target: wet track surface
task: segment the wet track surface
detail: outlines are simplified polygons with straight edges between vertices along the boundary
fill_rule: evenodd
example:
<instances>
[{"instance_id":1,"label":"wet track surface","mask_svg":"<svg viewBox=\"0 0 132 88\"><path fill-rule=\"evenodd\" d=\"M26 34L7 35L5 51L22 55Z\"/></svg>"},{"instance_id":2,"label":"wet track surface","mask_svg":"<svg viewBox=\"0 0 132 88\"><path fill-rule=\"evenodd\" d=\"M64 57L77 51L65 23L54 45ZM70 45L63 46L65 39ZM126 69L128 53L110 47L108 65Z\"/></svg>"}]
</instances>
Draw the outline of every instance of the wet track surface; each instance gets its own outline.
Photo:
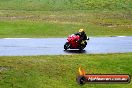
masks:
<instances>
[{"instance_id":1,"label":"wet track surface","mask_svg":"<svg viewBox=\"0 0 132 88\"><path fill-rule=\"evenodd\" d=\"M56 55L73 54L94 54L111 53L119 53L132 52L132 36L130 37L90 37L90 39L87 46L84 50L80 52L77 50L72 50L64 51L63 46L66 41L66 38L28 38L12 38L0 39L0 56L21 56L38 55Z\"/></svg>"}]
</instances>

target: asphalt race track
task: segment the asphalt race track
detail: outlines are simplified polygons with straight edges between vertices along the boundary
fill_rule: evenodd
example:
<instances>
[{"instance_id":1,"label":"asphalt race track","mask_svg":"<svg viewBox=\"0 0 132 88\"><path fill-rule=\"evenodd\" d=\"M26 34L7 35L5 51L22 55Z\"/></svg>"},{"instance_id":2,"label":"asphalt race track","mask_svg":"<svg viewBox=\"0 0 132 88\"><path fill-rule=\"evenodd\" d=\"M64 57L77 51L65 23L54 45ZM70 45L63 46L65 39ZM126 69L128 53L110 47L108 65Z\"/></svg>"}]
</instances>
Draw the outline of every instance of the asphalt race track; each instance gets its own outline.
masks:
<instances>
[{"instance_id":1,"label":"asphalt race track","mask_svg":"<svg viewBox=\"0 0 132 88\"><path fill-rule=\"evenodd\" d=\"M84 50L80 52L77 50L72 50L64 51L63 46L66 41L67 41L66 38L6 38L0 39L0 56L18 56L41 55L57 55L74 54L94 54L111 53L121 53L132 52L132 36L128 37L125 37L121 36L119 37L90 37L90 39L87 46Z\"/></svg>"}]
</instances>

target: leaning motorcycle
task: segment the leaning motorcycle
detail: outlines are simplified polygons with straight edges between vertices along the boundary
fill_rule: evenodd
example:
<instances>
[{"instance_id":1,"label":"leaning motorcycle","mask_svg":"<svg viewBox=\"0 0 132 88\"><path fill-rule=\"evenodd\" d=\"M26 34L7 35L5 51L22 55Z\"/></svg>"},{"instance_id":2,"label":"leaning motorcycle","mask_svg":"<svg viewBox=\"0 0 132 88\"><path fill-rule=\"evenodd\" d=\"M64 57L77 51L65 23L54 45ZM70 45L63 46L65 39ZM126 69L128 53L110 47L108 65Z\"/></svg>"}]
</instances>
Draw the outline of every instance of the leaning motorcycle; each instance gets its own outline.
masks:
<instances>
[{"instance_id":1,"label":"leaning motorcycle","mask_svg":"<svg viewBox=\"0 0 132 88\"><path fill-rule=\"evenodd\" d=\"M82 43L78 42L80 40L80 36L72 34L73 35L68 36L67 41L64 45L64 48L65 50L70 49L77 49L82 50L86 47L87 43L86 40L81 42ZM86 39L89 40L89 38Z\"/></svg>"}]
</instances>

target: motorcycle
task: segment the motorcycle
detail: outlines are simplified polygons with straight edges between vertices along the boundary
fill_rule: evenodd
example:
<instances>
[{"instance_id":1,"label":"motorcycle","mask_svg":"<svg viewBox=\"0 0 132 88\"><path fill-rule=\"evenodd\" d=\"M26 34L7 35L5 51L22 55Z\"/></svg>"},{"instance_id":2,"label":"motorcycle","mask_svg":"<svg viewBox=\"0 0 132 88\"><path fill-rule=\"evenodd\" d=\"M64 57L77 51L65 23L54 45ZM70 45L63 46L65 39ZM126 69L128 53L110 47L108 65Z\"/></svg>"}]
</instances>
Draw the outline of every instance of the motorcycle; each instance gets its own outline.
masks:
<instances>
[{"instance_id":1,"label":"motorcycle","mask_svg":"<svg viewBox=\"0 0 132 88\"><path fill-rule=\"evenodd\" d=\"M67 41L64 45L64 48L65 50L70 49L77 49L82 50L86 47L87 43L85 39L85 42L84 40L80 42L82 43L78 42L80 40L80 36L72 34L73 35L68 36ZM89 40L89 38L86 39Z\"/></svg>"}]
</instances>

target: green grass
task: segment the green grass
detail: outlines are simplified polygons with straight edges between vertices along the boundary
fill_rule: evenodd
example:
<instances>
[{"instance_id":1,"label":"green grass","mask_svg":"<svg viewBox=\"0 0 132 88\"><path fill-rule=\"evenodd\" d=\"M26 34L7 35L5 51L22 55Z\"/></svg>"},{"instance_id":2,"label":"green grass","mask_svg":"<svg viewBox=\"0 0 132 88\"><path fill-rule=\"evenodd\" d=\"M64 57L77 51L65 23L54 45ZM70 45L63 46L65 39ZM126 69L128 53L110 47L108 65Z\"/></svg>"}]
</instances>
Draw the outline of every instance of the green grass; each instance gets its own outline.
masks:
<instances>
[{"instance_id":1,"label":"green grass","mask_svg":"<svg viewBox=\"0 0 132 88\"><path fill-rule=\"evenodd\" d=\"M132 84L88 84L81 86L77 84L75 80L78 73L78 67L83 67L86 71L87 73L102 74L130 74L131 77L132 75L132 57L132 53L128 53L128 54L107 54L91 55L93 54L87 55L82 54L78 55L74 55L46 56L21 56L11 57L1 56L0 59L0 88L47 88L81 88L79 87L86 88L120 88L131 88Z\"/></svg>"},{"instance_id":2,"label":"green grass","mask_svg":"<svg viewBox=\"0 0 132 88\"><path fill-rule=\"evenodd\" d=\"M132 8L132 1L130 0L0 0L0 9L3 10L35 10L37 11L40 10L38 11L42 10L40 11L49 10L47 11L52 10L131 10Z\"/></svg>"},{"instance_id":3,"label":"green grass","mask_svg":"<svg viewBox=\"0 0 132 88\"><path fill-rule=\"evenodd\" d=\"M0 38L9 37L61 37L66 37L70 34L77 32L79 28L84 28L89 36L111 36L122 35L131 36L132 34L132 1L130 0L0 0Z\"/></svg>"},{"instance_id":4,"label":"green grass","mask_svg":"<svg viewBox=\"0 0 132 88\"><path fill-rule=\"evenodd\" d=\"M128 11L129 12L124 11L120 12L116 11L112 12L108 12L88 11L77 10L71 11L11 11L1 10L0 13L0 36L1 38L6 37L66 37L70 34L77 32L80 28L84 28L86 31L87 35L92 36L111 36L122 35L131 36L132 34L132 24L131 26L132 20L131 21L132 15L132 13Z\"/></svg>"},{"instance_id":5,"label":"green grass","mask_svg":"<svg viewBox=\"0 0 132 88\"><path fill-rule=\"evenodd\" d=\"M70 34L77 32L81 28L85 28L87 35L92 36L112 36L119 35L132 36L132 0L0 0L0 38L11 37L32 37L36 38L41 37L66 37ZM130 74L132 77L132 61L131 56L132 58L132 52L127 54L116 54L86 55L82 55L84 54L79 55L45 56L24 56L8 57L0 56L0 88L59 88L80 88L80 87L75 80L78 73L78 67L81 66L86 69L87 73L116 74ZM125 88L131 88L132 84L88 84L81 86L83 88Z\"/></svg>"}]
</instances>

